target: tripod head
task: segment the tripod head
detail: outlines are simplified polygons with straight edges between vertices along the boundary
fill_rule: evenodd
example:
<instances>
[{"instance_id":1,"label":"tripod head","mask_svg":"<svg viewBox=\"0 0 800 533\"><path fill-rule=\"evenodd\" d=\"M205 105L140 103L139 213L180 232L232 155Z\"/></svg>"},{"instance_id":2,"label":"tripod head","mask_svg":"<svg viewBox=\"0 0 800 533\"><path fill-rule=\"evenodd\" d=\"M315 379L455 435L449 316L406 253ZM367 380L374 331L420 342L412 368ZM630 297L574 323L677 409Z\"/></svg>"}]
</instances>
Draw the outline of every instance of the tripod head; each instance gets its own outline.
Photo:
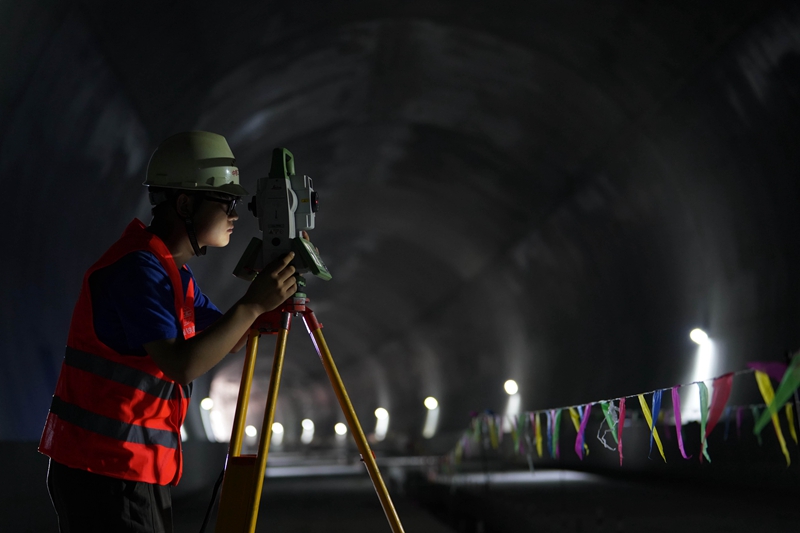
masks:
<instances>
[{"instance_id":1,"label":"tripod head","mask_svg":"<svg viewBox=\"0 0 800 533\"><path fill-rule=\"evenodd\" d=\"M302 231L314 230L315 218L318 207L318 197L310 177L295 174L294 155L286 148L274 148L269 175L258 180L256 194L248 205L248 209L258 218L263 240L255 237L251 240L233 272L235 276L250 281L268 264L276 258L291 251L296 252L292 264L298 274L309 272L324 280L330 280L331 276L312 243L301 235Z\"/></svg>"}]
</instances>

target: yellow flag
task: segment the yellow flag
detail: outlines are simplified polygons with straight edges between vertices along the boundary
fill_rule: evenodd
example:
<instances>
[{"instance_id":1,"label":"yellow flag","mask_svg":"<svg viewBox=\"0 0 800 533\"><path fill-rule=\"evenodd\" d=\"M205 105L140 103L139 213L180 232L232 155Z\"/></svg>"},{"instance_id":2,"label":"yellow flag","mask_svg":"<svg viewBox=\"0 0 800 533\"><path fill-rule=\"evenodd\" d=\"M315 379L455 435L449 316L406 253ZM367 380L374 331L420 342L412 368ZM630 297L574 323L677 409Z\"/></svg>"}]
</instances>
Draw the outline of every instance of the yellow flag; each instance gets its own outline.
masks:
<instances>
[{"instance_id":1,"label":"yellow flag","mask_svg":"<svg viewBox=\"0 0 800 533\"><path fill-rule=\"evenodd\" d=\"M638 394L638 398L648 426L648 429L652 428L653 432L654 439L656 443L663 460L666 462L662 444L656 428L652 425L652 416L649 408L642 394Z\"/></svg>"},{"instance_id":2,"label":"yellow flag","mask_svg":"<svg viewBox=\"0 0 800 533\"><path fill-rule=\"evenodd\" d=\"M537 411L534 416L535 426L535 439L536 447L539 458L541 458L543 454L543 438L541 428L541 424L540 415Z\"/></svg>"},{"instance_id":3,"label":"yellow flag","mask_svg":"<svg viewBox=\"0 0 800 533\"><path fill-rule=\"evenodd\" d=\"M792 437L795 444L798 444L798 438L795 426L793 410L793 407L792 403L787 403L785 407L785 412L789 425L790 433Z\"/></svg>"},{"instance_id":4,"label":"yellow flag","mask_svg":"<svg viewBox=\"0 0 800 533\"><path fill-rule=\"evenodd\" d=\"M755 377L760 391L765 403L769 406L774 398L774 390L767 374L760 371L755 371ZM788 466L789 466L791 462L790 457L780 425L777 413L773 413L772 418L773 425Z\"/></svg>"}]
</instances>

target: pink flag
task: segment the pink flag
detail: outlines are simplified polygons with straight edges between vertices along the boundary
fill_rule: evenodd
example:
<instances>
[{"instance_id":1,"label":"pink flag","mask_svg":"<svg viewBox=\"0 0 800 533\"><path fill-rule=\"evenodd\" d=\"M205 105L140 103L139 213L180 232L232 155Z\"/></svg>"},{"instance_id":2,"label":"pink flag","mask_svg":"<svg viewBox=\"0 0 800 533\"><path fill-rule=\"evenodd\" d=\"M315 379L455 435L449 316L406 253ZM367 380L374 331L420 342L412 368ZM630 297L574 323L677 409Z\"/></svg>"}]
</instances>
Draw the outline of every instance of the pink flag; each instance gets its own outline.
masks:
<instances>
[{"instance_id":1,"label":"pink flag","mask_svg":"<svg viewBox=\"0 0 800 533\"><path fill-rule=\"evenodd\" d=\"M682 431L680 398L677 386L672 388L672 400L675 419L676 429L680 453L684 459L688 459L692 456L687 456L684 446L682 436Z\"/></svg>"},{"instance_id":2,"label":"pink flag","mask_svg":"<svg viewBox=\"0 0 800 533\"><path fill-rule=\"evenodd\" d=\"M618 427L618 448L620 460L620 466L622 466L623 458L623 442L622 440L626 409L625 404L626 399L624 397L620 399L619 411L620 410L619 416Z\"/></svg>"}]
</instances>

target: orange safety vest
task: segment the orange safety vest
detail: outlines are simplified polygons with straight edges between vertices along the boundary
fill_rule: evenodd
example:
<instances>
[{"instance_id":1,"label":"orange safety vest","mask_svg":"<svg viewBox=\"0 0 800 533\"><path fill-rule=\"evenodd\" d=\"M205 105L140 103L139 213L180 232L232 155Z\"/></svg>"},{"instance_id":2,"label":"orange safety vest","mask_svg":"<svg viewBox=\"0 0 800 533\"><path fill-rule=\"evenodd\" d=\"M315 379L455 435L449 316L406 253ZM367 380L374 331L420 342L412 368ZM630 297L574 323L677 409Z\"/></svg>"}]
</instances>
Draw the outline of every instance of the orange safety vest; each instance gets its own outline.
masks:
<instances>
[{"instance_id":1,"label":"orange safety vest","mask_svg":"<svg viewBox=\"0 0 800 533\"><path fill-rule=\"evenodd\" d=\"M143 223L135 219L128 226L122 236L85 274L80 295L73 313L64 360L38 450L60 464L108 476L163 485L178 483L182 472L181 437L180 432L189 404L190 388L179 384L165 375L150 357L123 356L101 342L97 337L94 327L89 279L92 273L114 263L131 252L145 250L153 253L168 274L174 293L175 310L186 339L195 335L194 310L194 285L191 281L184 298L180 274L169 250L162 240L146 230Z\"/></svg>"}]
</instances>

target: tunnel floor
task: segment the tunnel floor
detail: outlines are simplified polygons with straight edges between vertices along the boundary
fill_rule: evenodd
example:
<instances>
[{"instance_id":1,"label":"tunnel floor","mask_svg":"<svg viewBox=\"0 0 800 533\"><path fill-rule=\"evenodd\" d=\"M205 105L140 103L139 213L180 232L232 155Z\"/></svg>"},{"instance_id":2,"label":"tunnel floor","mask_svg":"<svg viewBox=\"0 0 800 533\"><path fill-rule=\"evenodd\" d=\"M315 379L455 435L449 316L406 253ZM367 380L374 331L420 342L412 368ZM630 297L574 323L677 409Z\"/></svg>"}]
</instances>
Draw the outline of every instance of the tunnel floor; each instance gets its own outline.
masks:
<instances>
[{"instance_id":1,"label":"tunnel floor","mask_svg":"<svg viewBox=\"0 0 800 533\"><path fill-rule=\"evenodd\" d=\"M256 531L260 533L265 532L297 533L316 532L347 532L351 533L391 531L369 477L297 478L266 479ZM406 532L446 533L456 531L440 521L414 501L405 497L393 495L393 500ZM199 533L211 493L189 498L175 499L174 504L175 533ZM213 524L206 529L209 533L214 531Z\"/></svg>"},{"instance_id":2,"label":"tunnel floor","mask_svg":"<svg viewBox=\"0 0 800 533\"><path fill-rule=\"evenodd\" d=\"M410 488L411 493L393 497L406 532L517 532L540 531L569 532L754 532L800 532L800 509L797 505L799 491L746 489L735 485L710 486L691 482L634 482L569 471L543 471L532 476L522 473L491 478L463 477L436 484L422 483ZM377 532L390 530L369 479L362 477L267 479L257 531L302 532ZM175 501L176 533L196 533L199 529L207 502L207 496Z\"/></svg>"}]
</instances>

